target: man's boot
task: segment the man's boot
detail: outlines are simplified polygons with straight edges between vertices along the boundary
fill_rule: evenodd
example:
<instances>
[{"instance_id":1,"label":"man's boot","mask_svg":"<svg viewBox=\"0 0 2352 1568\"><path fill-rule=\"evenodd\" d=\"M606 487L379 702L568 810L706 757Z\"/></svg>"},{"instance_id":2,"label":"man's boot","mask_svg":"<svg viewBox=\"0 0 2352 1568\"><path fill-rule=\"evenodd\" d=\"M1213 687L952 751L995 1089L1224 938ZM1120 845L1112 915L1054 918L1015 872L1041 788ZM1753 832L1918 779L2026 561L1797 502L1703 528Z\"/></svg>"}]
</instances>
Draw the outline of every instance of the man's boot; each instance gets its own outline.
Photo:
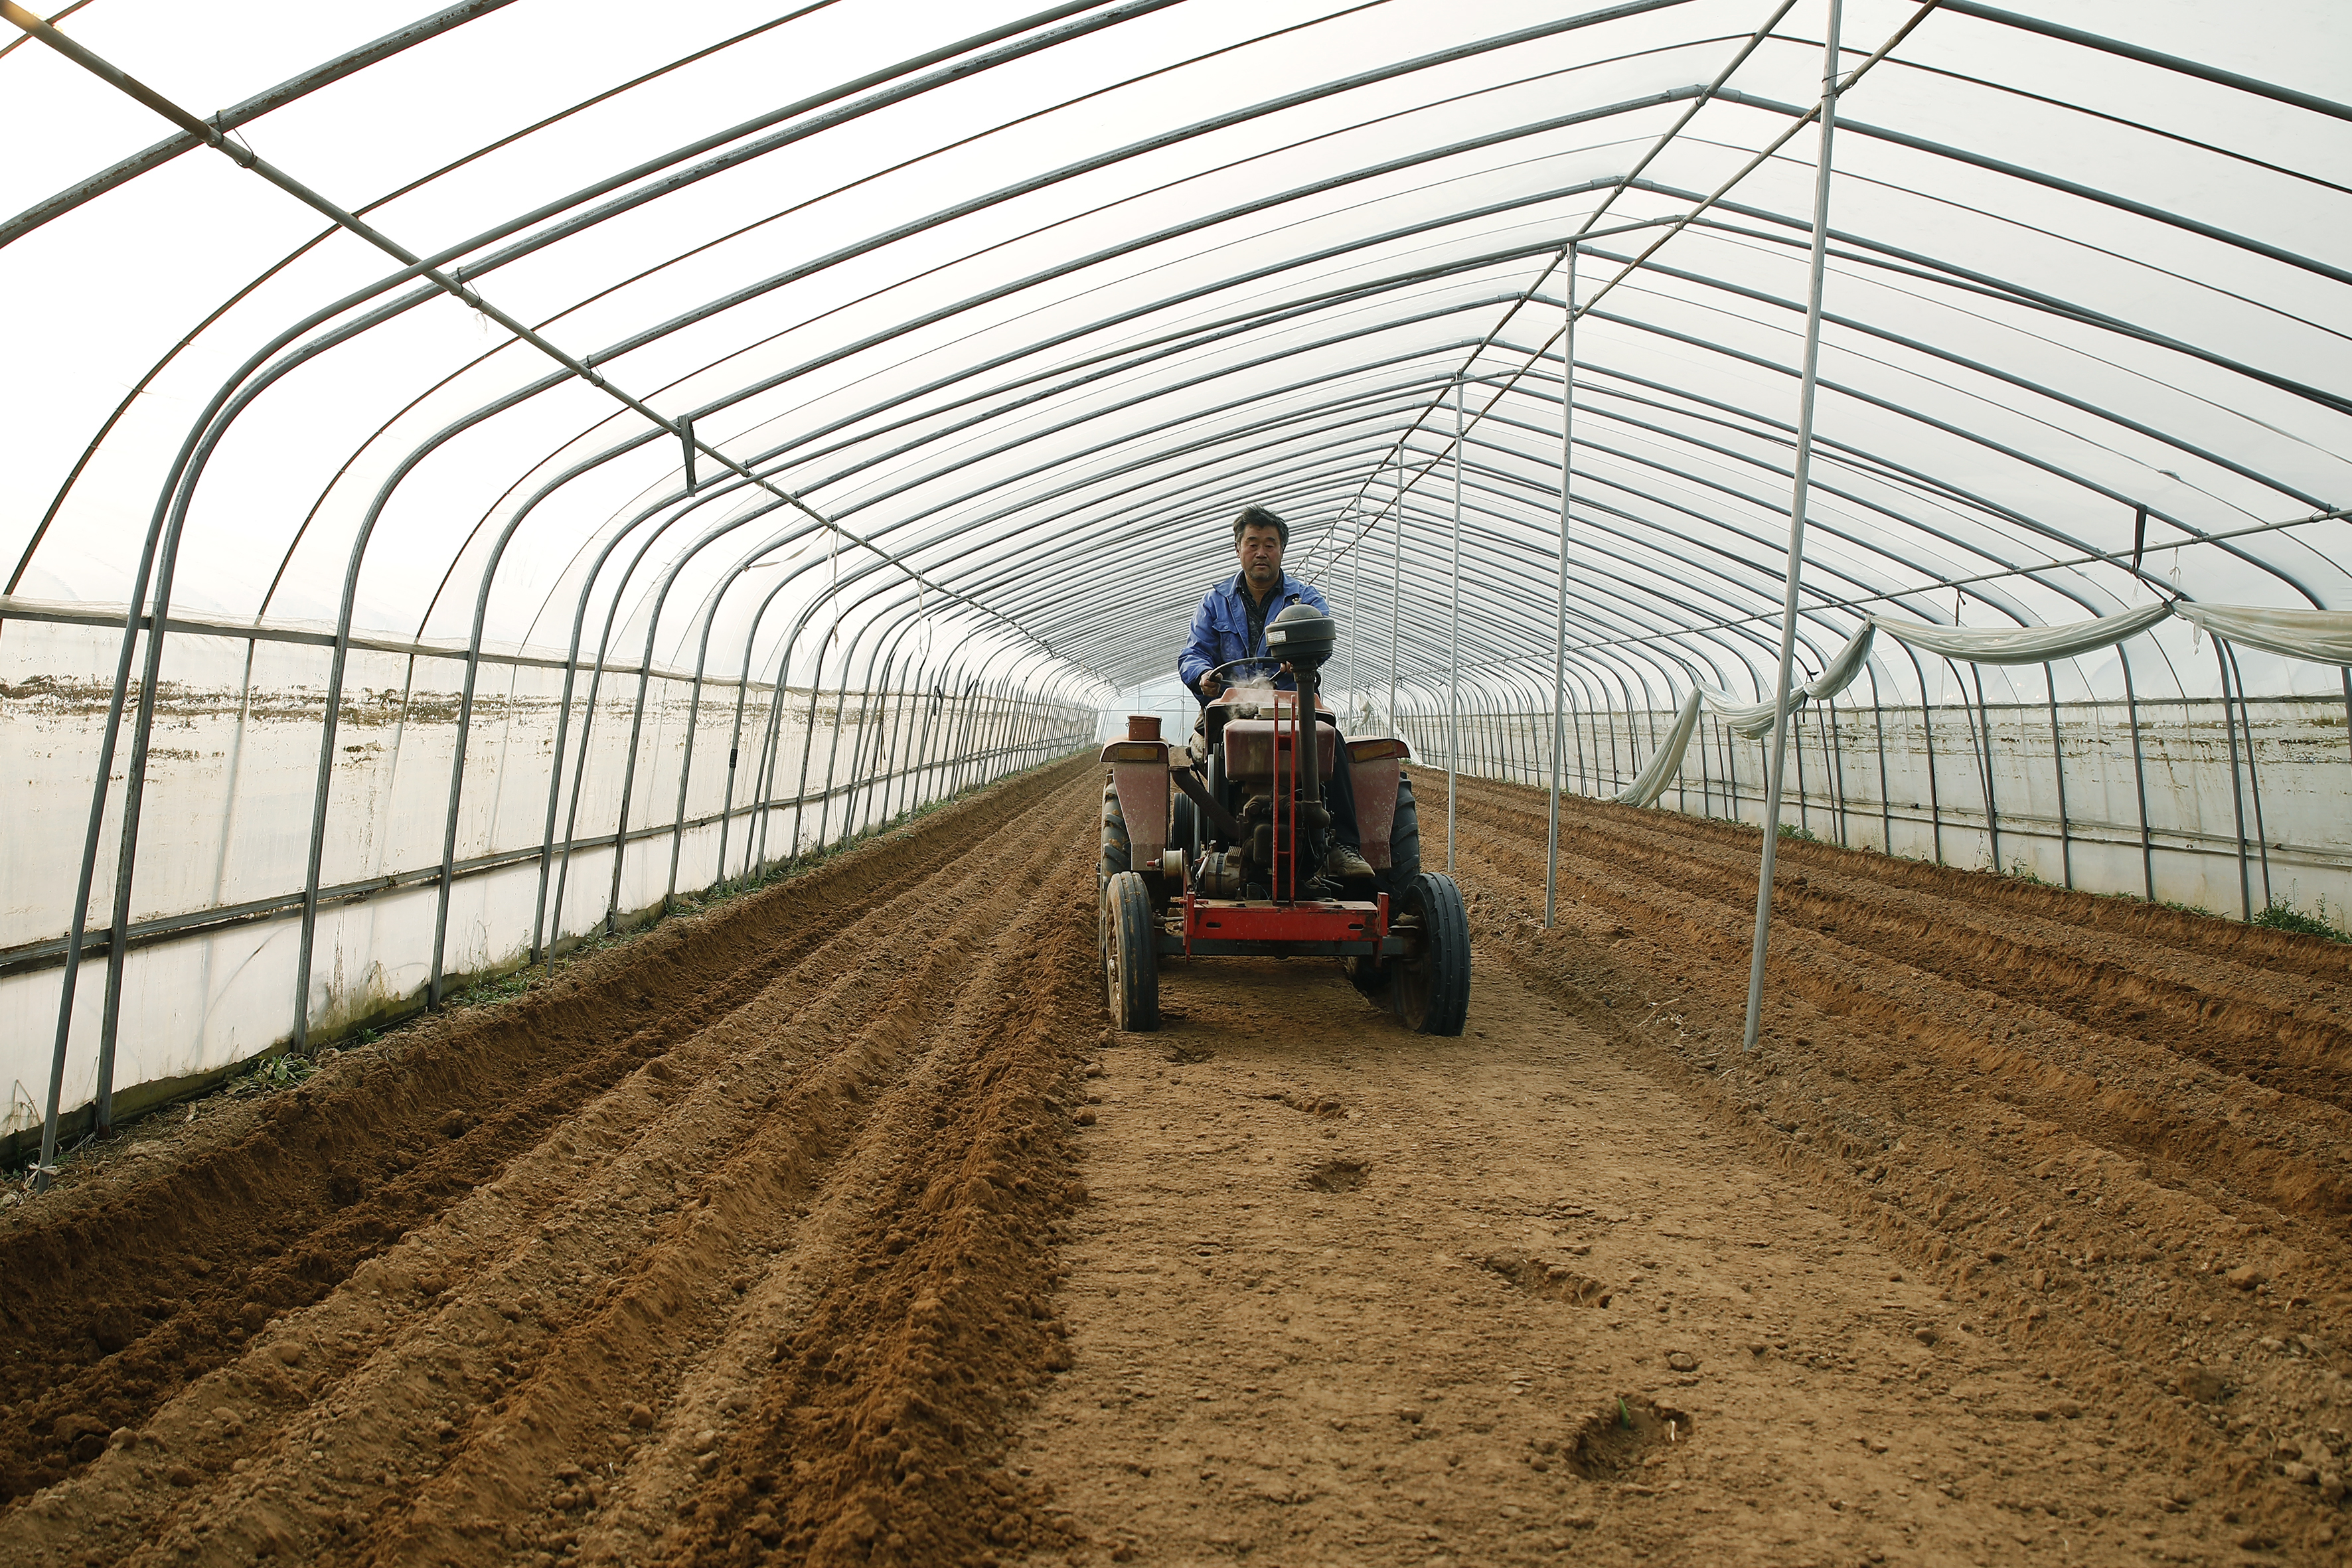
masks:
<instances>
[{"instance_id":1,"label":"man's boot","mask_svg":"<svg viewBox=\"0 0 2352 1568\"><path fill-rule=\"evenodd\" d=\"M1370 880L1374 876L1374 870L1355 848L1335 841L1324 858L1320 869L1324 877L1345 881Z\"/></svg>"}]
</instances>

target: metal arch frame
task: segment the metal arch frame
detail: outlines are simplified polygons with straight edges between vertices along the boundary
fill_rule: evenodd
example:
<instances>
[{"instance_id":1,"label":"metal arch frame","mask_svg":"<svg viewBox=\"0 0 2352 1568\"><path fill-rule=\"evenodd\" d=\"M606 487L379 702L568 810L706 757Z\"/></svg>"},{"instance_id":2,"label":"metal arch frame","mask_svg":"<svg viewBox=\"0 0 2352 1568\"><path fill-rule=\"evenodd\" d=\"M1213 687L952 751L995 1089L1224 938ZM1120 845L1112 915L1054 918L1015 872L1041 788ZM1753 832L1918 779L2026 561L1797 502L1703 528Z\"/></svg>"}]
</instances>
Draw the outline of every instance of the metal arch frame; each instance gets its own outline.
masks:
<instances>
[{"instance_id":1,"label":"metal arch frame","mask_svg":"<svg viewBox=\"0 0 2352 1568\"><path fill-rule=\"evenodd\" d=\"M160 646L163 635L161 624L168 594L169 566L166 563L163 575L158 580L157 607L156 614L157 627L151 645L151 653ZM141 591L133 596L133 603L131 614L131 625L126 627L126 647L124 651L126 661L130 651L128 645L137 636L137 624L140 618L141 606L145 598L143 576L144 573L142 568ZM348 635L348 613L346 612L341 618L344 624L339 630L339 636L347 640ZM128 879L127 874L118 883L119 890L127 898ZM126 832L124 848L127 856L130 852L134 835ZM649 626L657 626L659 616L656 616L649 622ZM112 739L112 732L110 727L107 742L110 749ZM2263 563L2256 563L2264 566L2265 570L2276 570ZM147 689L152 691L153 684L152 680L147 685ZM1564 402L1561 405L1564 413L1569 405ZM134 768L134 773L143 773L143 769ZM119 942L115 948L118 955L120 952ZM119 701L115 710L119 713ZM572 668L576 669L576 659ZM1620 14L1626 8L1620 8ZM61 1025L64 1019L61 1012ZM138 749L134 742L134 750ZM121 929L119 921L117 929ZM2077 476L2068 476L2073 479ZM151 546L152 542L151 534ZM2315 597L2314 602L2317 602Z\"/></svg>"}]
</instances>

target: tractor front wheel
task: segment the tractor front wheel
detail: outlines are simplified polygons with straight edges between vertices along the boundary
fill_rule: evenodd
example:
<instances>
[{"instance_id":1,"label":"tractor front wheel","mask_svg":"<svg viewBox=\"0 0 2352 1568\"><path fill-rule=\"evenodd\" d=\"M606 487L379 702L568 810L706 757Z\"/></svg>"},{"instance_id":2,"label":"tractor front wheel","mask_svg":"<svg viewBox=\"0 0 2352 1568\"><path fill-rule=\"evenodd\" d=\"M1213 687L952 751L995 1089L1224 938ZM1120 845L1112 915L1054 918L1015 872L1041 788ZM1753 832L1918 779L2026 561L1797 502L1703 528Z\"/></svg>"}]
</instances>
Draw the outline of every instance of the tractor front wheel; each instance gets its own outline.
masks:
<instances>
[{"instance_id":1,"label":"tractor front wheel","mask_svg":"<svg viewBox=\"0 0 2352 1568\"><path fill-rule=\"evenodd\" d=\"M1421 869L1421 840L1416 805L1409 775L1400 770L1396 801L1390 836L1390 864L1381 884L1395 898L1402 898Z\"/></svg>"},{"instance_id":2,"label":"tractor front wheel","mask_svg":"<svg viewBox=\"0 0 2352 1568\"><path fill-rule=\"evenodd\" d=\"M1106 885L1100 915L1108 1005L1115 1028L1129 1032L1150 1032L1159 1026L1156 935L1150 891L1141 874L1128 869L1110 878Z\"/></svg>"},{"instance_id":3,"label":"tractor front wheel","mask_svg":"<svg viewBox=\"0 0 2352 1568\"><path fill-rule=\"evenodd\" d=\"M1450 877L1438 873L1417 873L1407 881L1397 902L1397 914L1415 918L1420 931L1416 948L1394 963L1393 1001L1400 1018L1415 1032L1441 1036L1460 1036L1465 1024L1471 984L1471 956L1465 909L1457 885Z\"/></svg>"}]
</instances>

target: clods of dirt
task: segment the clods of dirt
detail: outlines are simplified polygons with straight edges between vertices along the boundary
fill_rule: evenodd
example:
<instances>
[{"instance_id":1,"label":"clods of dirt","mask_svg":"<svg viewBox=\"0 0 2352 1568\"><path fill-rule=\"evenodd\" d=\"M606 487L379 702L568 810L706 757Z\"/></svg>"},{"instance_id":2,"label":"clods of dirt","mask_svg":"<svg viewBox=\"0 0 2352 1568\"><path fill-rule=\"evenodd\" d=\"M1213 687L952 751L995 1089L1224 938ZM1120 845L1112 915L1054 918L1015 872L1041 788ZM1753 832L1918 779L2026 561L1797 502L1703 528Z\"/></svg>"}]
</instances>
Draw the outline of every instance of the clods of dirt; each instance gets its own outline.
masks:
<instances>
[{"instance_id":1,"label":"clods of dirt","mask_svg":"<svg viewBox=\"0 0 2352 1568\"><path fill-rule=\"evenodd\" d=\"M1542 1299L1566 1301L1573 1305L1606 1308L1612 1300L1612 1291L1603 1283L1560 1262L1514 1251L1484 1254L1475 1259L1480 1268L1498 1276L1524 1292Z\"/></svg>"},{"instance_id":2,"label":"clods of dirt","mask_svg":"<svg viewBox=\"0 0 2352 1568\"><path fill-rule=\"evenodd\" d=\"M1356 1161L1338 1160L1323 1163L1311 1172L1306 1179L1306 1185L1318 1191L1336 1194L1354 1191L1363 1184L1369 1173L1369 1166Z\"/></svg>"},{"instance_id":3,"label":"clods of dirt","mask_svg":"<svg viewBox=\"0 0 2352 1568\"><path fill-rule=\"evenodd\" d=\"M1654 1451L1691 1441L1695 1426L1689 1413L1660 1404L1642 1394L1622 1394L1604 1401L1578 1424L1562 1446L1564 1462L1571 1471L1589 1479L1614 1479L1639 1469Z\"/></svg>"}]
</instances>

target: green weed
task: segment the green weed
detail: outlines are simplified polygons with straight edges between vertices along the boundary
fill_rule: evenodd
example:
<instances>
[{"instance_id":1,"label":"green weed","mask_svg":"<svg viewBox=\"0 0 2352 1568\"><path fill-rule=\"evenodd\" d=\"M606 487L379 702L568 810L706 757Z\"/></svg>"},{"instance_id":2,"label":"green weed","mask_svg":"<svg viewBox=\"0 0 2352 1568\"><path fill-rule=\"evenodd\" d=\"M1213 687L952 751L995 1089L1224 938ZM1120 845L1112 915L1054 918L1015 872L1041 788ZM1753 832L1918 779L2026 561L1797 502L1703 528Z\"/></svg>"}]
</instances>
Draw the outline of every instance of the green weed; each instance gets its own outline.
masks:
<instances>
[{"instance_id":1,"label":"green weed","mask_svg":"<svg viewBox=\"0 0 2352 1568\"><path fill-rule=\"evenodd\" d=\"M1814 843L1823 842L1815 834L1803 826L1783 822L1779 826L1779 835L1781 839Z\"/></svg>"},{"instance_id":2,"label":"green weed","mask_svg":"<svg viewBox=\"0 0 2352 1568\"><path fill-rule=\"evenodd\" d=\"M247 1072L238 1075L227 1086L226 1092L234 1097L269 1093L298 1086L318 1069L310 1058L289 1051L261 1061Z\"/></svg>"},{"instance_id":3,"label":"green weed","mask_svg":"<svg viewBox=\"0 0 2352 1568\"><path fill-rule=\"evenodd\" d=\"M509 1000L523 994L531 988L532 978L529 969L520 969L483 979L453 994L449 999L450 1005L459 1007L481 1006Z\"/></svg>"},{"instance_id":4,"label":"green weed","mask_svg":"<svg viewBox=\"0 0 2352 1568\"><path fill-rule=\"evenodd\" d=\"M2325 899L2319 901L2316 913L2307 913L2282 901L2273 901L2255 916L2253 922L2257 926L2298 934L2313 936L2337 942L2352 942L2352 932L2333 923L2326 916Z\"/></svg>"}]
</instances>

